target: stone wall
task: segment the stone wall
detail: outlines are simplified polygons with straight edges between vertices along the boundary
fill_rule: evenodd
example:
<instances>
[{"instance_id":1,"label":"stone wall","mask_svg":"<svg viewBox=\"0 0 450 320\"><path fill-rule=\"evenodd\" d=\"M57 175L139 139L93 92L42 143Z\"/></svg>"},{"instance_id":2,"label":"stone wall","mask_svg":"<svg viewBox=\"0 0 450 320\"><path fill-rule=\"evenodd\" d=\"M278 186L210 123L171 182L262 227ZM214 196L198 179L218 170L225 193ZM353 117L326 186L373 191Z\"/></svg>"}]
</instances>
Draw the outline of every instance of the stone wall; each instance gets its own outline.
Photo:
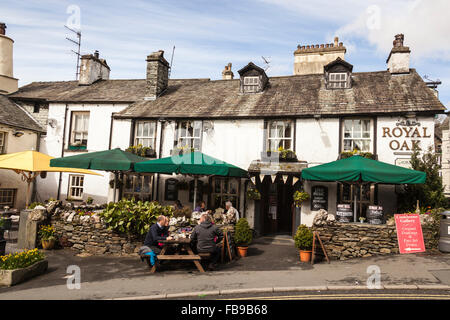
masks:
<instances>
[{"instance_id":1,"label":"stone wall","mask_svg":"<svg viewBox=\"0 0 450 320\"><path fill-rule=\"evenodd\" d=\"M83 216L75 215L66 217L62 216L52 216L51 221L55 228L62 247L71 247L77 250L81 253L100 254L128 254L137 253L142 244L142 240L118 234L112 230L108 230L106 226L98 216Z\"/></svg>"},{"instance_id":2,"label":"stone wall","mask_svg":"<svg viewBox=\"0 0 450 320\"><path fill-rule=\"evenodd\" d=\"M359 257L369 257L375 255L382 255L399 253L396 229L394 225L378 225L351 223L334 223L329 225L315 226L311 229L318 232L330 258L344 260ZM436 249L434 243L432 229L422 225L426 250Z\"/></svg>"}]
</instances>

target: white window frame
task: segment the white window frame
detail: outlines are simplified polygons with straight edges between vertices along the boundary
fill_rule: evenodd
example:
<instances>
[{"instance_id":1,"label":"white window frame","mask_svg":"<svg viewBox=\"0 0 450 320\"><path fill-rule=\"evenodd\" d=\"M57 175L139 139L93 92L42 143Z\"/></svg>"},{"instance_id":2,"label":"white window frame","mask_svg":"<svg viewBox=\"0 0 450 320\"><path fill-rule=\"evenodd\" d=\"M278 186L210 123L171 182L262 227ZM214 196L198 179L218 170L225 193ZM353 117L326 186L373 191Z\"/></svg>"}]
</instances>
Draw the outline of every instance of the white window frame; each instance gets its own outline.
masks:
<instances>
[{"instance_id":1,"label":"white window frame","mask_svg":"<svg viewBox=\"0 0 450 320\"><path fill-rule=\"evenodd\" d=\"M267 142L266 151L278 151L278 149L281 145L285 149L293 150L293 146L294 140L293 141L294 129L294 122L291 120L271 120L267 122ZM286 128L289 123L290 127L290 137L286 137ZM272 136L272 124L276 124L275 132L275 136ZM280 132L278 129L279 125L282 129L282 134L280 137ZM286 142L289 142L290 147L286 147ZM271 147L273 144L278 146L275 148Z\"/></svg>"},{"instance_id":2,"label":"white window frame","mask_svg":"<svg viewBox=\"0 0 450 320\"><path fill-rule=\"evenodd\" d=\"M84 175L69 175L69 183L67 199L68 198L76 200L81 200L83 199L84 185Z\"/></svg>"},{"instance_id":3,"label":"white window frame","mask_svg":"<svg viewBox=\"0 0 450 320\"><path fill-rule=\"evenodd\" d=\"M347 80L348 74L344 72L333 72L328 74L328 87L331 88L347 88Z\"/></svg>"},{"instance_id":4,"label":"white window frame","mask_svg":"<svg viewBox=\"0 0 450 320\"><path fill-rule=\"evenodd\" d=\"M72 112L72 121L70 137L70 145L75 146L78 140L81 141L81 146L87 146L88 139L88 135L90 116L90 112L88 111L76 111ZM83 130L77 130L77 120L80 116L83 120ZM81 134L81 139L76 139L76 134ZM87 115L87 127L86 129L86 124L85 119ZM83 140L87 140L85 144L82 143Z\"/></svg>"},{"instance_id":5,"label":"white window frame","mask_svg":"<svg viewBox=\"0 0 450 320\"><path fill-rule=\"evenodd\" d=\"M260 89L260 77L258 76L245 76L243 80L244 81L243 86L243 91L246 92L251 93L258 92Z\"/></svg>"},{"instance_id":6,"label":"white window frame","mask_svg":"<svg viewBox=\"0 0 450 320\"><path fill-rule=\"evenodd\" d=\"M352 152L357 147L355 143L356 141L360 141L363 145L365 141L368 141L368 148L364 148L364 146L358 151L365 152L373 152L373 128L372 119L364 118L357 119L355 118L347 118L342 121L342 152ZM355 125L359 120L361 129L359 134L359 130L355 130L356 126ZM346 123L351 121L352 123L350 130L346 130ZM363 130L363 124L364 122L368 123L368 130ZM350 150L346 145L346 141L350 141Z\"/></svg>"},{"instance_id":7,"label":"white window frame","mask_svg":"<svg viewBox=\"0 0 450 320\"><path fill-rule=\"evenodd\" d=\"M15 206L17 191L17 189L11 188L0 188L0 206L3 207L7 206L11 208Z\"/></svg>"},{"instance_id":8,"label":"white window frame","mask_svg":"<svg viewBox=\"0 0 450 320\"><path fill-rule=\"evenodd\" d=\"M157 130L157 126L156 121L137 121L135 124L135 132L134 145L136 146L141 145L144 147L149 147L155 150L156 142ZM145 132L145 128L147 124L148 128L147 132Z\"/></svg>"},{"instance_id":9,"label":"white window frame","mask_svg":"<svg viewBox=\"0 0 450 320\"><path fill-rule=\"evenodd\" d=\"M0 131L0 154L6 154L6 141L8 133L6 132Z\"/></svg>"},{"instance_id":10,"label":"white window frame","mask_svg":"<svg viewBox=\"0 0 450 320\"><path fill-rule=\"evenodd\" d=\"M194 148L195 151L201 151L202 144L202 140L203 124L201 120L183 120L177 122L177 126L176 148ZM189 131L192 130L192 132Z\"/></svg>"}]
</instances>

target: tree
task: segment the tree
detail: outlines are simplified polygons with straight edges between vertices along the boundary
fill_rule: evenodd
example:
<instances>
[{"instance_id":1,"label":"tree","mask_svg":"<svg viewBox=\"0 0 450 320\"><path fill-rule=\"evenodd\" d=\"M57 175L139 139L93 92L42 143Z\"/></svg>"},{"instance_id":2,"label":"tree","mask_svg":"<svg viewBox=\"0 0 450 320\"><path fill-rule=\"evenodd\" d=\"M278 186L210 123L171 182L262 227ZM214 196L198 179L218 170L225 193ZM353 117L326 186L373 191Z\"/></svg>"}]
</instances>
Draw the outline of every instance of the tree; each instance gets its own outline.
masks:
<instances>
[{"instance_id":1,"label":"tree","mask_svg":"<svg viewBox=\"0 0 450 320\"><path fill-rule=\"evenodd\" d=\"M438 208L446 206L446 199L444 195L444 188L442 183L442 179L439 175L440 165L438 155L433 151L431 147L421 156L418 148L416 146L411 157L411 163L412 169L424 172L426 173L426 180L425 184L416 184L406 185L403 191L399 196L398 201L399 210L403 212L414 211L416 205L416 201L419 200L420 206L424 207Z\"/></svg>"}]
</instances>

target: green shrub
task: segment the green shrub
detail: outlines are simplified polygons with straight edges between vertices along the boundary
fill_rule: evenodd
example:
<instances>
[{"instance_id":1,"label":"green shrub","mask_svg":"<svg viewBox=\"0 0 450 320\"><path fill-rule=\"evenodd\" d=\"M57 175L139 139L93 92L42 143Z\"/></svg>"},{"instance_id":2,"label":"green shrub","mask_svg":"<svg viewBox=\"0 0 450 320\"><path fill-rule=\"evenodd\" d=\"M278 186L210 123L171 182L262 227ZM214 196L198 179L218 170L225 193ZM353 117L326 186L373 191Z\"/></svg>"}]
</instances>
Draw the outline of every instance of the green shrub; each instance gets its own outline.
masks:
<instances>
[{"instance_id":1,"label":"green shrub","mask_svg":"<svg viewBox=\"0 0 450 320\"><path fill-rule=\"evenodd\" d=\"M135 201L134 198L130 200L123 199L115 203L110 202L100 215L111 230L121 233L132 235L141 236L146 234L152 224L156 223L156 220L159 215L163 215L171 218L173 214L173 206L164 206L155 201L150 202L148 201Z\"/></svg>"},{"instance_id":2,"label":"green shrub","mask_svg":"<svg viewBox=\"0 0 450 320\"><path fill-rule=\"evenodd\" d=\"M302 224L298 228L296 233L294 237L295 245L298 249L303 250L311 250L312 248L313 236L313 232L306 225Z\"/></svg>"},{"instance_id":3,"label":"green shrub","mask_svg":"<svg viewBox=\"0 0 450 320\"><path fill-rule=\"evenodd\" d=\"M237 245L244 246L248 246L252 241L252 232L247 220L244 218L240 218L236 224L235 229L234 240L236 244Z\"/></svg>"}]
</instances>

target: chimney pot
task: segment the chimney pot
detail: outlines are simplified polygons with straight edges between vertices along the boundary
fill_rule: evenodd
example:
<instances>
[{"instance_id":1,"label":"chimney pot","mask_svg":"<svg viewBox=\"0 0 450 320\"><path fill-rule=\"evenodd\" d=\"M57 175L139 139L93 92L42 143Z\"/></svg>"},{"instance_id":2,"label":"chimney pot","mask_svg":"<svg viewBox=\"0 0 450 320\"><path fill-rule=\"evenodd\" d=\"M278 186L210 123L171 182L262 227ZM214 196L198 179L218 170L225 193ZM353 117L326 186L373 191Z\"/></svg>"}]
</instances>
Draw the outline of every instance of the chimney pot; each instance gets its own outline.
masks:
<instances>
[{"instance_id":1,"label":"chimney pot","mask_svg":"<svg viewBox=\"0 0 450 320\"><path fill-rule=\"evenodd\" d=\"M232 80L234 77L234 75L231 69L232 69L232 64L231 62L226 65L224 70L222 72L222 79L225 80Z\"/></svg>"},{"instance_id":2,"label":"chimney pot","mask_svg":"<svg viewBox=\"0 0 450 320\"><path fill-rule=\"evenodd\" d=\"M395 40L393 42L393 47L403 47L404 37L404 35L402 34L398 34L396 35L395 36Z\"/></svg>"},{"instance_id":3,"label":"chimney pot","mask_svg":"<svg viewBox=\"0 0 450 320\"><path fill-rule=\"evenodd\" d=\"M397 34L393 42L393 46L387 60L388 69L391 74L396 74L409 73L410 53L409 47L404 46L404 34Z\"/></svg>"},{"instance_id":4,"label":"chimney pot","mask_svg":"<svg viewBox=\"0 0 450 320\"><path fill-rule=\"evenodd\" d=\"M98 59L99 59L99 51L97 50L95 50L94 55L95 58Z\"/></svg>"},{"instance_id":5,"label":"chimney pot","mask_svg":"<svg viewBox=\"0 0 450 320\"><path fill-rule=\"evenodd\" d=\"M1 22L0 23L0 35L5 35L6 33L6 28L7 28L5 23Z\"/></svg>"}]
</instances>

